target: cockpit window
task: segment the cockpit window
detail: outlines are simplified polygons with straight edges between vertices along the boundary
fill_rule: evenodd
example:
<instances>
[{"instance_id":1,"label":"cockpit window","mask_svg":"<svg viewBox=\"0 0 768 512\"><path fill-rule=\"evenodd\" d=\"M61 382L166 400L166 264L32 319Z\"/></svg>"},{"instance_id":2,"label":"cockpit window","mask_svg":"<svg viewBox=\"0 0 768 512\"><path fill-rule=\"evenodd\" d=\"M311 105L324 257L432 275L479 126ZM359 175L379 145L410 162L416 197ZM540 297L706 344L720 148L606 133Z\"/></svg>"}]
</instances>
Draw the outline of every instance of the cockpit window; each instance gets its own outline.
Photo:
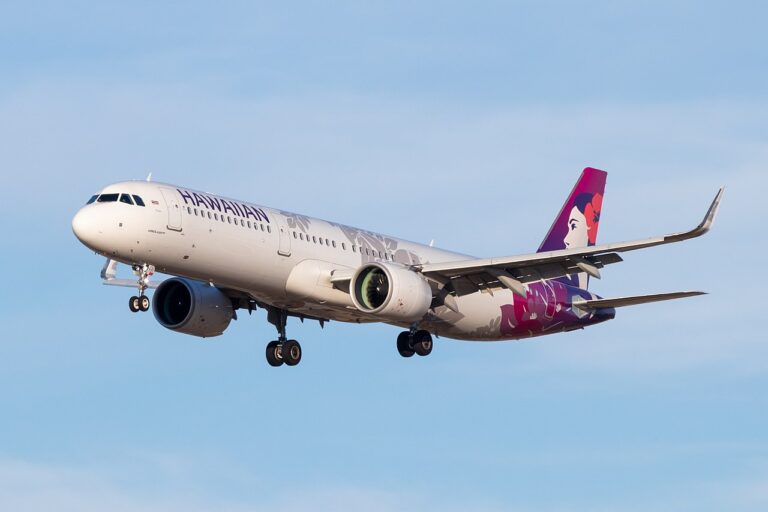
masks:
<instances>
[{"instance_id":1,"label":"cockpit window","mask_svg":"<svg viewBox=\"0 0 768 512\"><path fill-rule=\"evenodd\" d=\"M134 203L129 194L121 194L120 197L119 201L126 204L133 205Z\"/></svg>"},{"instance_id":2,"label":"cockpit window","mask_svg":"<svg viewBox=\"0 0 768 512\"><path fill-rule=\"evenodd\" d=\"M95 195L94 195L88 200L86 204L91 204L96 201L99 196L97 194Z\"/></svg>"},{"instance_id":3,"label":"cockpit window","mask_svg":"<svg viewBox=\"0 0 768 512\"><path fill-rule=\"evenodd\" d=\"M103 194L98 197L98 202L116 202L118 199L119 194L115 193L113 194Z\"/></svg>"},{"instance_id":4,"label":"cockpit window","mask_svg":"<svg viewBox=\"0 0 768 512\"><path fill-rule=\"evenodd\" d=\"M136 205L144 207L145 205L145 204L140 196L136 195L134 195L132 196L134 200Z\"/></svg>"}]
</instances>

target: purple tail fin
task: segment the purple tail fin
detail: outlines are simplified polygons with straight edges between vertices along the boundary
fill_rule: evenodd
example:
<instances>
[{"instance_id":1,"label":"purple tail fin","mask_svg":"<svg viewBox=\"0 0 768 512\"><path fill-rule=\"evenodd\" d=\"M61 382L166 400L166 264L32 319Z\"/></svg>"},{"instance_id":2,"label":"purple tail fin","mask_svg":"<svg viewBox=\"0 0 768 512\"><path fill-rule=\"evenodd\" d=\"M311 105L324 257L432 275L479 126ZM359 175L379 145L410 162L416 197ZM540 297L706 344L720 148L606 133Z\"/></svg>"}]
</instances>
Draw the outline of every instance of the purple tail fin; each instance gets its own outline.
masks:
<instances>
[{"instance_id":1,"label":"purple tail fin","mask_svg":"<svg viewBox=\"0 0 768 512\"><path fill-rule=\"evenodd\" d=\"M595 245L597 237L607 172L588 167L584 169L580 177L540 246L537 252L544 252L572 248L578 248ZM561 278L564 283L586 288L588 281L586 275L579 274L570 278Z\"/></svg>"}]
</instances>

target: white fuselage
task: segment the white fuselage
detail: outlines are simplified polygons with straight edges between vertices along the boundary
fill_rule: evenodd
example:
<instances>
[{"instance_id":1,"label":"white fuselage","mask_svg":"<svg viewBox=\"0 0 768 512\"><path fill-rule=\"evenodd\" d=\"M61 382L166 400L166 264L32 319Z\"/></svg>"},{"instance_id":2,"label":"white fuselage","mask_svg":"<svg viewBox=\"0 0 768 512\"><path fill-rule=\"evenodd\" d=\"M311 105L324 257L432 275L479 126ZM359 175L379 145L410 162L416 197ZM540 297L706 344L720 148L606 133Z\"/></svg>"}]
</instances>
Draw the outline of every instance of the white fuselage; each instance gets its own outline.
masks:
<instances>
[{"instance_id":1,"label":"white fuselage","mask_svg":"<svg viewBox=\"0 0 768 512\"><path fill-rule=\"evenodd\" d=\"M402 265L467 260L469 256L331 222L162 183L130 181L108 185L99 194L132 194L141 197L145 206L114 202L94 202L83 207L73 221L73 229L82 242L98 253L128 264L152 264L160 272L211 283L217 287L242 292L260 303L311 317L348 322L369 322L382 320L355 308L348 292L335 287L330 280L333 271L353 271L366 262L392 262ZM459 314L442 305L430 311L418 325L436 334L459 339L480 340L501 339L498 328L501 317L500 306L513 303L512 293L504 288L492 293L478 292L457 298Z\"/></svg>"}]
</instances>

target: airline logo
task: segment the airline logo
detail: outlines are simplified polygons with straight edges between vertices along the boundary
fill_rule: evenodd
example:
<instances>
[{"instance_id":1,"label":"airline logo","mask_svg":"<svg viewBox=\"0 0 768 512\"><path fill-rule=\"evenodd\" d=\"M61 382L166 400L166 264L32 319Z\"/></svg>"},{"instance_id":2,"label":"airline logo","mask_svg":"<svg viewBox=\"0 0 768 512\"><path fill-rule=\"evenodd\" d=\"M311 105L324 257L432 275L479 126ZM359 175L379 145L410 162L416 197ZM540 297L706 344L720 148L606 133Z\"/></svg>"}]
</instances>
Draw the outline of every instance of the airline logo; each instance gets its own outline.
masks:
<instances>
[{"instance_id":1,"label":"airline logo","mask_svg":"<svg viewBox=\"0 0 768 512\"><path fill-rule=\"evenodd\" d=\"M553 224L547 236L537 251L544 252L563 249L571 249L592 246L596 244L607 173L593 168L585 168L580 178Z\"/></svg>"},{"instance_id":2,"label":"airline logo","mask_svg":"<svg viewBox=\"0 0 768 512\"><path fill-rule=\"evenodd\" d=\"M256 221L270 223L269 218L262 208L251 206L233 201L229 201L203 194L176 188L187 206L199 207L203 206L207 209L224 213L227 213L244 218L252 218Z\"/></svg>"}]
</instances>

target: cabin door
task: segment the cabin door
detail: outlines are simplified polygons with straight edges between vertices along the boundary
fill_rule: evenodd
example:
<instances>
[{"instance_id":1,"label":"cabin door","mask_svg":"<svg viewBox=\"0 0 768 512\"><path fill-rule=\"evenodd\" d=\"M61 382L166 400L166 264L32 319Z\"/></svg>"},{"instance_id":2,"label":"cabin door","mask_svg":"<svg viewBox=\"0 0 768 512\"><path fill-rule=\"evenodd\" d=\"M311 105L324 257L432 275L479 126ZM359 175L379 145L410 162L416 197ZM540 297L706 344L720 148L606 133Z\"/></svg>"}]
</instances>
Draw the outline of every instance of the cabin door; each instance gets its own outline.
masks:
<instances>
[{"instance_id":1,"label":"cabin door","mask_svg":"<svg viewBox=\"0 0 768 512\"><path fill-rule=\"evenodd\" d=\"M171 230L178 231L182 231L182 212L178 201L176 192L170 189L160 188L161 192L164 198L168 212L168 221L167 228Z\"/></svg>"},{"instance_id":2,"label":"cabin door","mask_svg":"<svg viewBox=\"0 0 768 512\"><path fill-rule=\"evenodd\" d=\"M278 221L278 227L279 241L278 254L287 257L291 255L291 246L290 233L287 227L280 218Z\"/></svg>"}]
</instances>

